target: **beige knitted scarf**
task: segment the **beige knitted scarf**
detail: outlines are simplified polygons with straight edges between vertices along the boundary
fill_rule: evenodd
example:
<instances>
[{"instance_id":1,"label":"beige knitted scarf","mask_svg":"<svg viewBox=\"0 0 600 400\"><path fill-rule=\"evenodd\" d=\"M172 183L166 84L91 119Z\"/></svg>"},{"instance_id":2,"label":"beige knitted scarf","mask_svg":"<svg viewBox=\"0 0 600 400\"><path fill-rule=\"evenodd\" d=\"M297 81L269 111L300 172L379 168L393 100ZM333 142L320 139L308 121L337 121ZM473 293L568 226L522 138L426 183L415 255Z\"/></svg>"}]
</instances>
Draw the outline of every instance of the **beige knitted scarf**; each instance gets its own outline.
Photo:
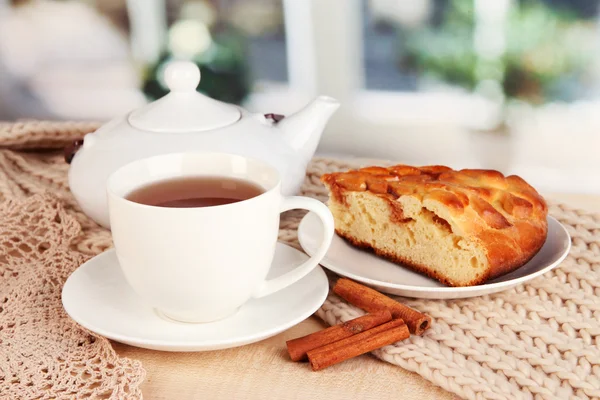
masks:
<instances>
[{"instance_id":1,"label":"beige knitted scarf","mask_svg":"<svg viewBox=\"0 0 600 400\"><path fill-rule=\"evenodd\" d=\"M68 167L56 151L32 152L24 149L58 148L96 127L94 123L49 123L32 121L18 124L0 124L0 326L0 398L63 398L82 397L137 398L144 373L139 363L118 357L106 339L86 331L70 321L60 306L60 291L65 278L88 257L111 247L110 233L82 214L68 189L66 174ZM373 353L379 358L416 373L447 390L467 399L600 399L600 216L578 211L561 204L551 204L551 214L567 227L573 242L572 251L559 268L526 284L505 292L471 299L437 301L412 299L401 299L407 304L431 315L434 319L432 327L423 337L413 337L399 344L385 347ZM314 159L308 170L302 194L324 200L328 195L318 179L324 173L358 166L332 159ZM353 318L361 312L331 294L317 314L331 325ZM282 222L280 239L297 246L295 231L302 213L287 213Z\"/></svg>"}]
</instances>

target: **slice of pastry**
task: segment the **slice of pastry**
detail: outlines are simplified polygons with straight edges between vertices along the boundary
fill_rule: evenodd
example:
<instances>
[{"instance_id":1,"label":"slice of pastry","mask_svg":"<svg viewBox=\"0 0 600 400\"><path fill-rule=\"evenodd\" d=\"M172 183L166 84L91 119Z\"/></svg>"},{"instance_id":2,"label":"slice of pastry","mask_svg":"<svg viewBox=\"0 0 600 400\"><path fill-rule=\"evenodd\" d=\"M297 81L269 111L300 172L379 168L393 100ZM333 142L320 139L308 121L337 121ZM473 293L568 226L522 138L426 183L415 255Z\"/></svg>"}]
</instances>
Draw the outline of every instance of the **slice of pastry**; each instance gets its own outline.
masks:
<instances>
[{"instance_id":1,"label":"slice of pastry","mask_svg":"<svg viewBox=\"0 0 600 400\"><path fill-rule=\"evenodd\" d=\"M330 191L329 207L334 216L337 233L355 246L374 250L378 255L402 264L451 286L466 286L477 285L514 270L524 264L539 251L547 236L547 207L545 201L534 189L518 176L505 176L494 170L466 170L456 171L444 166L413 167L404 165L389 167L369 167L348 172L327 174L321 178Z\"/></svg>"}]
</instances>

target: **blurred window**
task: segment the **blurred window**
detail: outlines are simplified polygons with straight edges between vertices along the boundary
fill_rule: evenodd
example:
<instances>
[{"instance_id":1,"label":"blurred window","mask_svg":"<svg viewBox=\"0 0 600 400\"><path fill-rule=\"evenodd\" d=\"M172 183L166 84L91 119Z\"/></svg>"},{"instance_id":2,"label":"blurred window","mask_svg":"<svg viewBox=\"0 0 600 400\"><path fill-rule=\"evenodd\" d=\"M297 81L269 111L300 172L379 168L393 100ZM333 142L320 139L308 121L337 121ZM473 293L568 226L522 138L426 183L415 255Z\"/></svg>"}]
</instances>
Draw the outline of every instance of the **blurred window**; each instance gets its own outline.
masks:
<instances>
[{"instance_id":1,"label":"blurred window","mask_svg":"<svg viewBox=\"0 0 600 400\"><path fill-rule=\"evenodd\" d=\"M557 170L589 162L581 171L600 171L596 156L589 153L600 144L600 47L599 0L89 0L69 1L47 0L0 0L0 111L0 117L108 119L167 93L161 78L163 66L172 58L187 58L199 64L203 78L198 89L219 100L242 104L252 111L291 114L319 94L338 98L343 105L328 125L320 147L323 152L398 159L415 164L438 163L461 167L491 167L506 170L535 165L540 176L556 176ZM484 133L508 139L486 152L474 145ZM113 22L108 24L98 16L98 10ZM563 182L574 182L571 174ZM33 20L37 30L28 29ZM564 145L567 131L570 145Z\"/></svg>"},{"instance_id":2,"label":"blurred window","mask_svg":"<svg viewBox=\"0 0 600 400\"><path fill-rule=\"evenodd\" d=\"M392 0L363 0L364 16L364 58L367 89L382 90L423 91L459 89L480 93L487 96L521 100L536 104L557 100L570 101L597 96L598 55L600 50L597 0L414 0L409 2Z\"/></svg>"},{"instance_id":3,"label":"blurred window","mask_svg":"<svg viewBox=\"0 0 600 400\"><path fill-rule=\"evenodd\" d=\"M244 53L254 81L287 82L287 58L285 29L282 0L180 0L172 4L180 3L178 19L193 16L200 18L204 14L213 14L207 18L222 24L228 24L243 38L244 46Z\"/></svg>"}]
</instances>

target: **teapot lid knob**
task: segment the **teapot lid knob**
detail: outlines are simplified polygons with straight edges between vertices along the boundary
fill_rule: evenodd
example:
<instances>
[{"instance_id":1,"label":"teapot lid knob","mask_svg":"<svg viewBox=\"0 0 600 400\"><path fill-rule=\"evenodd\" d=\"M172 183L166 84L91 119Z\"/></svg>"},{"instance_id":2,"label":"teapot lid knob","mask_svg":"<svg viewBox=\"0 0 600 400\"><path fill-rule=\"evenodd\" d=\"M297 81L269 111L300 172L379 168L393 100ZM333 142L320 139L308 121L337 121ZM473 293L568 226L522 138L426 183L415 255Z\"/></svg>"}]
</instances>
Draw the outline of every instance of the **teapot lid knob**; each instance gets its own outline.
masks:
<instances>
[{"instance_id":1,"label":"teapot lid knob","mask_svg":"<svg viewBox=\"0 0 600 400\"><path fill-rule=\"evenodd\" d=\"M221 128L236 122L242 117L239 107L215 100L197 91L201 76L199 68L195 63L188 61L171 61L165 68L163 78L170 91L167 95L129 114L128 121L135 128L145 131L162 132L184 132L203 131Z\"/></svg>"},{"instance_id":2,"label":"teapot lid knob","mask_svg":"<svg viewBox=\"0 0 600 400\"><path fill-rule=\"evenodd\" d=\"M195 91L199 84L201 77L200 71L198 67L195 63L187 61L174 61L169 63L165 70L164 76L165 82L171 92L191 92Z\"/></svg>"}]
</instances>

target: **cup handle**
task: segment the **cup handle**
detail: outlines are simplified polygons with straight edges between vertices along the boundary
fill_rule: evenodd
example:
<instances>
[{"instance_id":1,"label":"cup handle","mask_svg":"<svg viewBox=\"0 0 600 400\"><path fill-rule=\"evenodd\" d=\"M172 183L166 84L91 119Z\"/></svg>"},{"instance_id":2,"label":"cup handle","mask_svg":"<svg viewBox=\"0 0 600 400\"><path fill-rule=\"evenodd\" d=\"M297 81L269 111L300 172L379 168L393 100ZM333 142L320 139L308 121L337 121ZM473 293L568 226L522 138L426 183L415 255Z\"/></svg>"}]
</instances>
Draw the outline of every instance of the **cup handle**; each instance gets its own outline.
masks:
<instances>
[{"instance_id":1,"label":"cup handle","mask_svg":"<svg viewBox=\"0 0 600 400\"><path fill-rule=\"evenodd\" d=\"M334 221L332 215L327 206L317 200L307 197L294 196L284 198L280 212L283 212L294 209L305 209L313 212L321 219L324 229L323 239L316 253L306 261L291 271L284 274L276 278L265 281L257 291L253 297L258 298L269 295L286 287L301 279L313 270L324 257L331 244L334 232Z\"/></svg>"}]
</instances>

